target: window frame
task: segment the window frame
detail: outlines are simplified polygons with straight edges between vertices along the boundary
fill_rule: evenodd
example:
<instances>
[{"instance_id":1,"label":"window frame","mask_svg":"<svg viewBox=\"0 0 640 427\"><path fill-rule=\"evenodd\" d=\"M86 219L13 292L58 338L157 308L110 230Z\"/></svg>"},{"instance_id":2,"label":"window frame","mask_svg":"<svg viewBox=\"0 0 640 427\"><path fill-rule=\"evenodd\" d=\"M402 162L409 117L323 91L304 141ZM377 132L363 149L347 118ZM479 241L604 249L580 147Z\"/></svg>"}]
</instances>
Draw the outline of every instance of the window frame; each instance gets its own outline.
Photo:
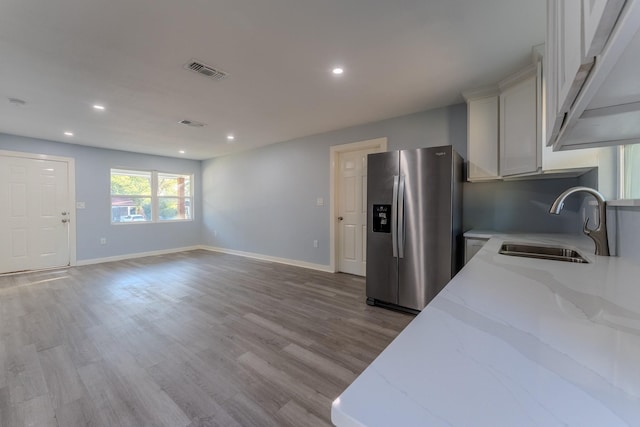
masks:
<instances>
[{"instance_id":1,"label":"window frame","mask_svg":"<svg viewBox=\"0 0 640 427\"><path fill-rule=\"evenodd\" d=\"M625 157L626 148L630 145L620 145L618 151L618 196L619 200L636 200L640 199L640 197L636 198L627 197L626 175L626 155ZM640 163L638 166L640 169Z\"/></svg>"},{"instance_id":2,"label":"window frame","mask_svg":"<svg viewBox=\"0 0 640 427\"><path fill-rule=\"evenodd\" d=\"M146 198L151 200L151 219L143 221L113 221L113 214L110 214L110 225L152 224L186 222L193 222L195 214L194 205L194 196L195 192L194 185L194 173L171 172L148 169L133 169L122 167L111 167L109 176L110 204L112 210L113 208L112 202L114 197ZM114 173L125 175L129 173L134 176L137 174L150 174L151 195L125 195L113 194L111 191L111 179ZM159 175L176 176L189 177L189 195L181 196L159 196ZM159 213L160 203L160 199L183 199L189 202L189 208L190 218L168 219L160 219Z\"/></svg>"}]
</instances>

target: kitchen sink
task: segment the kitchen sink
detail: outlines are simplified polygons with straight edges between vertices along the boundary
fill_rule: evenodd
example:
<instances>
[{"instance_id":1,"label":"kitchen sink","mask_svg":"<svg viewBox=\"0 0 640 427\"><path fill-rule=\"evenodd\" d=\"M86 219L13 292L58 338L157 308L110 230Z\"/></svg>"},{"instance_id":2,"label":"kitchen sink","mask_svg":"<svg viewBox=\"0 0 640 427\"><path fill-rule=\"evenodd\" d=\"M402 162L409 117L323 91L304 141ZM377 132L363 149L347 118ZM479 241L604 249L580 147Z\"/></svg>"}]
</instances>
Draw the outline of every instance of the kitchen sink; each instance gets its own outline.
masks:
<instances>
[{"instance_id":1,"label":"kitchen sink","mask_svg":"<svg viewBox=\"0 0 640 427\"><path fill-rule=\"evenodd\" d=\"M579 263L590 263L578 252L569 248L550 246L546 246L518 243L510 243L504 242L501 247L499 253L505 255L523 257L542 259L568 262Z\"/></svg>"}]
</instances>

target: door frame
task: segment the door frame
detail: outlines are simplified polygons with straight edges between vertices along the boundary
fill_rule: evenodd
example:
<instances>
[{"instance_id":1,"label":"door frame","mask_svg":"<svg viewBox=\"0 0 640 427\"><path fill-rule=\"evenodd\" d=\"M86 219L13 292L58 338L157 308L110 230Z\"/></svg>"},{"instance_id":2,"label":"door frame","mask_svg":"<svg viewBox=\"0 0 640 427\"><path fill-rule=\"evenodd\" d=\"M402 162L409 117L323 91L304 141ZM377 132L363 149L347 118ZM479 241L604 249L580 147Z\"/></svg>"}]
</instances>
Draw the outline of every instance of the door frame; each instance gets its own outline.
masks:
<instances>
[{"instance_id":1,"label":"door frame","mask_svg":"<svg viewBox=\"0 0 640 427\"><path fill-rule=\"evenodd\" d=\"M55 156L51 155L33 153L9 151L5 150L0 150L0 156L5 157L16 157L37 160L43 160L67 162L68 180L69 214L70 218L69 229L69 266L75 266L77 261L76 256L76 220L77 222L76 207L75 180L75 159L70 157Z\"/></svg>"},{"instance_id":2,"label":"door frame","mask_svg":"<svg viewBox=\"0 0 640 427\"><path fill-rule=\"evenodd\" d=\"M340 154L352 151L357 151L369 148L377 149L381 152L387 151L387 137L331 146L330 149L330 266L330 270L336 274L337 270L338 243L337 234L336 219L339 202L337 199L338 195L339 171L339 167L336 167L340 157Z\"/></svg>"}]
</instances>

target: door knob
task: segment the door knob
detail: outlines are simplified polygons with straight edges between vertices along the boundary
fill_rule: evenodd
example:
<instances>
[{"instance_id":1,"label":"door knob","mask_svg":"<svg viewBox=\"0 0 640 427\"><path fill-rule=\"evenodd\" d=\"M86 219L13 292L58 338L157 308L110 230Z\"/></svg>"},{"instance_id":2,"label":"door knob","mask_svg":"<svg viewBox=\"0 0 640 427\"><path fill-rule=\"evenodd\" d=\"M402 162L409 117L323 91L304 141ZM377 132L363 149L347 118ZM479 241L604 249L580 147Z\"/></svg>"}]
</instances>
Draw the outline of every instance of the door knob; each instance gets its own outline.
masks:
<instances>
[{"instance_id":1,"label":"door knob","mask_svg":"<svg viewBox=\"0 0 640 427\"><path fill-rule=\"evenodd\" d=\"M341 216L340 215L337 219L340 221L342 221L344 218Z\"/></svg>"}]
</instances>

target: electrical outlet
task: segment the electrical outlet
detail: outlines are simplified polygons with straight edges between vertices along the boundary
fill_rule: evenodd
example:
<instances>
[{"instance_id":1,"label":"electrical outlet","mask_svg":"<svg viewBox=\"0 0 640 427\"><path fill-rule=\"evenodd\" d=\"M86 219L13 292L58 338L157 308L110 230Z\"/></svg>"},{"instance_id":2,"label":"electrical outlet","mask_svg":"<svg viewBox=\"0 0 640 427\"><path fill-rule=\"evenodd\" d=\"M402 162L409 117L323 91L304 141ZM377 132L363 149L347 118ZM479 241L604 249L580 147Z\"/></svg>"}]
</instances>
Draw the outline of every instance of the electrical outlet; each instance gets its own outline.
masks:
<instances>
[{"instance_id":1,"label":"electrical outlet","mask_svg":"<svg viewBox=\"0 0 640 427\"><path fill-rule=\"evenodd\" d=\"M313 246L314 248L318 248L319 247L318 240L314 240L313 242Z\"/></svg>"},{"instance_id":2,"label":"electrical outlet","mask_svg":"<svg viewBox=\"0 0 640 427\"><path fill-rule=\"evenodd\" d=\"M107 241L108 240L104 237L101 237L100 240L100 244L102 245L106 245Z\"/></svg>"}]
</instances>

